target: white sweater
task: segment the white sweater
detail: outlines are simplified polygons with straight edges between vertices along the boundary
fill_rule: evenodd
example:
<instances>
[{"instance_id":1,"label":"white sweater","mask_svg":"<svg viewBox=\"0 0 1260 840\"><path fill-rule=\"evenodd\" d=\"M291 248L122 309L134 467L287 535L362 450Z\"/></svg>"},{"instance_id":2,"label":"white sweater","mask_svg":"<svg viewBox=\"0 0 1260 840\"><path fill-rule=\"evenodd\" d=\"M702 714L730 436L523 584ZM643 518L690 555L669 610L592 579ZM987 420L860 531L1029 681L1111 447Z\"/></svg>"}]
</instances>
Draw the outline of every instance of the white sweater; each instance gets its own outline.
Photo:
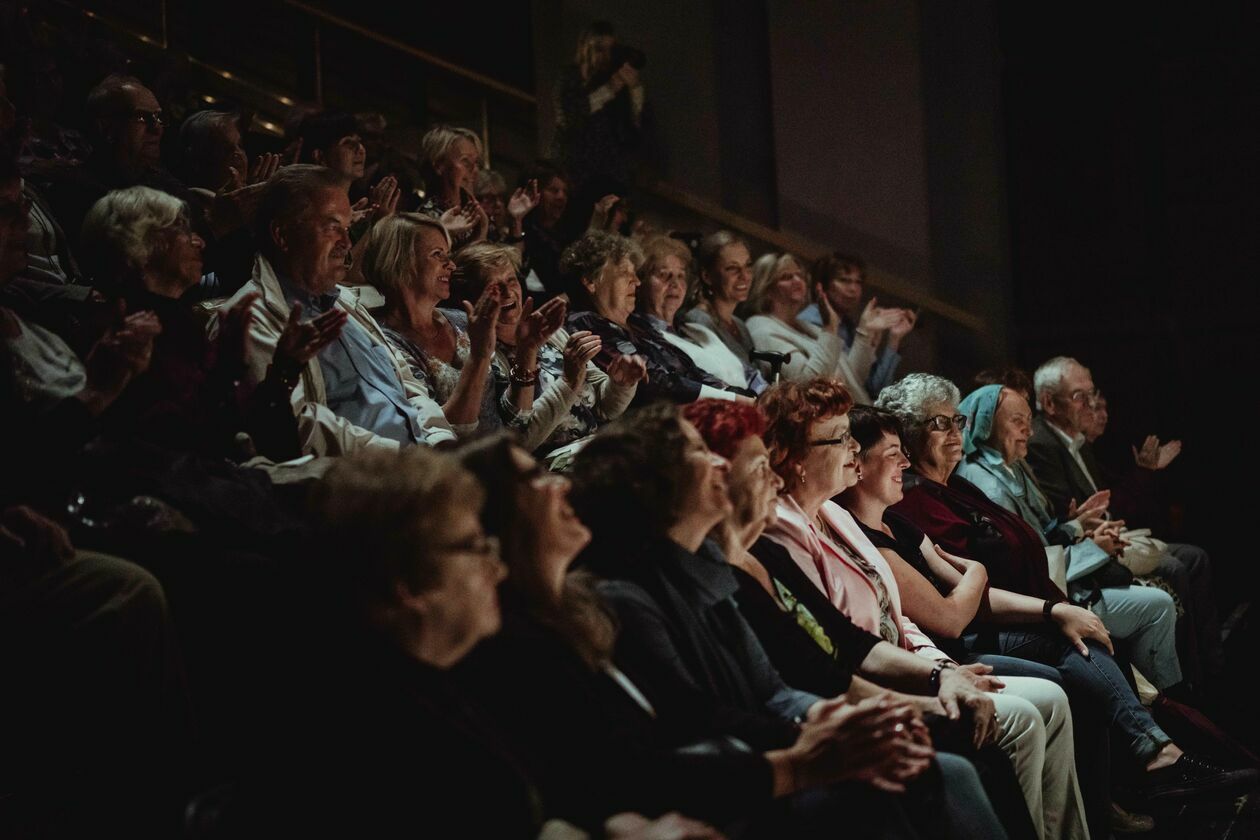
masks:
<instances>
[{"instance_id":1,"label":"white sweater","mask_svg":"<svg viewBox=\"0 0 1260 840\"><path fill-rule=\"evenodd\" d=\"M874 361L874 347L861 335L856 336L852 347L846 354L843 340L833 333L823 331L814 325L798 322L799 329L770 315L760 314L747 319L746 324L757 350L791 353L791 359L781 368L780 377L786 380L798 381L820 376L838 378L844 383L858 404L870 404L871 400L863 384Z\"/></svg>"}]
</instances>

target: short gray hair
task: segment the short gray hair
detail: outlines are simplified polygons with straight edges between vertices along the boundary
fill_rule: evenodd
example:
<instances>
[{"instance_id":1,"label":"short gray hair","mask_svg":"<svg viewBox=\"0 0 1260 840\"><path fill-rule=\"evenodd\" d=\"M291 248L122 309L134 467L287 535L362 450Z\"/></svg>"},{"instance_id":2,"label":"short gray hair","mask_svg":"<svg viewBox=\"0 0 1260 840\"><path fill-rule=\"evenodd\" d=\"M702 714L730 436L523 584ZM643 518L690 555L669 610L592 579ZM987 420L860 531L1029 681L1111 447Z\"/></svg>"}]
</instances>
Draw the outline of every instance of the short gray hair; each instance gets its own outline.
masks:
<instances>
[{"instance_id":1,"label":"short gray hair","mask_svg":"<svg viewBox=\"0 0 1260 840\"><path fill-rule=\"evenodd\" d=\"M902 425L904 440L913 460L917 459L926 438L925 424L929 416L928 407L943 403L956 407L961 400L960 391L952 382L942 377L926 373L912 373L881 390L875 403L876 407L893 413Z\"/></svg>"},{"instance_id":2,"label":"short gray hair","mask_svg":"<svg viewBox=\"0 0 1260 840\"><path fill-rule=\"evenodd\" d=\"M502 175L496 171L488 169L478 171L474 191L475 195L479 196L492 191L501 194L506 202L509 197L506 182Z\"/></svg>"},{"instance_id":3,"label":"short gray hair","mask_svg":"<svg viewBox=\"0 0 1260 840\"><path fill-rule=\"evenodd\" d=\"M1049 393L1056 396L1062 388L1063 381L1068 371L1073 365L1084 368L1082 364L1070 356L1057 356L1048 360L1038 367L1034 373L1033 382L1035 400L1040 405L1043 393Z\"/></svg>"},{"instance_id":4,"label":"short gray hair","mask_svg":"<svg viewBox=\"0 0 1260 840\"><path fill-rule=\"evenodd\" d=\"M169 194L144 185L109 192L95 203L85 216L79 247L90 267L95 281L101 286L122 279L117 275L141 271L149 263L159 231L171 225L186 212L184 202Z\"/></svg>"},{"instance_id":5,"label":"short gray hair","mask_svg":"<svg viewBox=\"0 0 1260 840\"><path fill-rule=\"evenodd\" d=\"M634 241L620 235L596 230L587 232L583 237L567 247L561 256L559 268L567 290L575 302L584 301L589 304L589 296L581 282L583 278L598 279L606 265L619 262L624 258L630 258L636 269L641 265L643 258L642 250ZM572 307L570 311L583 311Z\"/></svg>"}]
</instances>

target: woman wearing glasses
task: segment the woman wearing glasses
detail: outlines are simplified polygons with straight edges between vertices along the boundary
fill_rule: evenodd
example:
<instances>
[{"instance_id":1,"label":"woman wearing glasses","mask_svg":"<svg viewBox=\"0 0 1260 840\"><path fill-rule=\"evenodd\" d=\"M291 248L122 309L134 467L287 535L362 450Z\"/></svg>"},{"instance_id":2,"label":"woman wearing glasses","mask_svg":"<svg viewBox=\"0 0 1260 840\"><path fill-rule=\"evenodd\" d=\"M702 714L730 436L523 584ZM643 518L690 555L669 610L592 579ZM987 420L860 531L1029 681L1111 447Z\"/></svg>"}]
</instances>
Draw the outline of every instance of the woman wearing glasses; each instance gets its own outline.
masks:
<instances>
[{"instance_id":1,"label":"woman wearing glasses","mask_svg":"<svg viewBox=\"0 0 1260 840\"><path fill-rule=\"evenodd\" d=\"M902 483L904 498L891 509L923 531L939 557L958 568L966 569L965 557L984 564L990 587L979 605L989 621L1001 618L1005 610L992 593L1002 591L1035 598L1041 602L1042 621L1034 624L1034 615L1009 616L1010 623L1027 623L1026 633L1010 628L998 633L980 633L963 637L969 645L993 645L992 652L1033 660L1057 667L1072 695L1088 698L1076 708L1104 716L1119 732L1135 763L1144 769L1147 796L1187 797L1226 790L1255 778L1254 771L1224 771L1184 754L1141 705L1108 655L1099 633L1068 632L1063 619L1077 613L1048 572L1047 544L1042 525L1032 525L1002 499L992 499L960 473L965 441L1004 453L996 459L1013 476L1022 473L1020 441L1026 442L1026 420L1018 411L1004 412L995 425L998 392L1008 394L1008 408L1028 407L1015 392L992 385L994 397L986 412L966 403L982 427L964 437L970 418L958 410L959 392L950 381L928 374L911 374L881 392L876 407L890 411L900 423L912 470L907 472ZM1153 661L1158 657L1176 657L1170 630L1166 644L1160 643L1155 629L1160 617L1133 603L1121 622L1107 622L1108 614L1099 614L1111 636L1131 642L1129 651L1137 666L1154 679L1176 663ZM1098 569L1069 561L1068 579L1076 580ZM1043 631L1055 624L1071 639L1071 646L1058 634ZM1069 585L1075 602L1080 589Z\"/></svg>"}]
</instances>

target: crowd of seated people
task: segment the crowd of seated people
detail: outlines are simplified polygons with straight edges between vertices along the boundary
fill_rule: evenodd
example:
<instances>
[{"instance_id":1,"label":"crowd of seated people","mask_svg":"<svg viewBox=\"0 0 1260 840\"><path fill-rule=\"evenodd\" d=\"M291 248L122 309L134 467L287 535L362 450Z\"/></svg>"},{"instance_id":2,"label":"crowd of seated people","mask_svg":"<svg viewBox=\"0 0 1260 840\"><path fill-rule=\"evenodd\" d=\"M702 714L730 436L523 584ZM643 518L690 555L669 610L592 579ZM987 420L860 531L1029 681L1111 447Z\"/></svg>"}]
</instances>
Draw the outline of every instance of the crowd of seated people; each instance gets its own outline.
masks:
<instances>
[{"instance_id":1,"label":"crowd of seated people","mask_svg":"<svg viewBox=\"0 0 1260 840\"><path fill-rule=\"evenodd\" d=\"M0 836L224 837L305 834L652 838L855 837L1072 840L1151 830L1154 803L1225 802L1260 785L1254 760L1190 707L1224 666L1209 555L1200 547L1157 539L1151 487L1182 445L1147 438L1123 471L1102 466L1091 447L1109 420L1088 368L1072 357L982 374L970 394L931 372L897 373L917 313L864 298L865 264L855 255L764 253L728 229L688 242L648 225L629 237L618 195L598 195L625 176L606 156L615 126L639 124L644 91L633 63L612 67L616 36L602 25L585 34L564 87L564 162L540 160L515 183L483 166L482 138L463 126L430 126L410 155L386 147L379 115L306 111L291 121L287 147L265 146L236 111L182 109L178 127L144 79L117 65L84 92L79 126L60 126L46 108L14 109L0 73L0 392L8 444L0 490ZM1159 721L1151 699L1187 712L1174 728ZM19 74L47 65L34 45ZM588 194L576 209L568 203L573 182Z\"/></svg>"}]
</instances>

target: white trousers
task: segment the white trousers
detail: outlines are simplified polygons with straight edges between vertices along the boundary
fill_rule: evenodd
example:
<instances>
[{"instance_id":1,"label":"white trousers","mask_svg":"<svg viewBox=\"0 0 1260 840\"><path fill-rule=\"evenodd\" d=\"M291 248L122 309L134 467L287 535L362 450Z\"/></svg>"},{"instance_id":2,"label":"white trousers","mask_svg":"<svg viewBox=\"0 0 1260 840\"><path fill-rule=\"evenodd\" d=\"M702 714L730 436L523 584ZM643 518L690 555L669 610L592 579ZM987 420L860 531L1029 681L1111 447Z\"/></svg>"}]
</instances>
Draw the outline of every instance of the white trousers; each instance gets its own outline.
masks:
<instances>
[{"instance_id":1,"label":"white trousers","mask_svg":"<svg viewBox=\"0 0 1260 840\"><path fill-rule=\"evenodd\" d=\"M1002 677L1007 686L1004 692L989 694L994 701L1001 730L999 744L1012 763L1038 835L1043 840L1088 840L1089 835L1075 764L1072 721L1067 698L1061 687L1050 681L1032 677Z\"/></svg>"}]
</instances>

